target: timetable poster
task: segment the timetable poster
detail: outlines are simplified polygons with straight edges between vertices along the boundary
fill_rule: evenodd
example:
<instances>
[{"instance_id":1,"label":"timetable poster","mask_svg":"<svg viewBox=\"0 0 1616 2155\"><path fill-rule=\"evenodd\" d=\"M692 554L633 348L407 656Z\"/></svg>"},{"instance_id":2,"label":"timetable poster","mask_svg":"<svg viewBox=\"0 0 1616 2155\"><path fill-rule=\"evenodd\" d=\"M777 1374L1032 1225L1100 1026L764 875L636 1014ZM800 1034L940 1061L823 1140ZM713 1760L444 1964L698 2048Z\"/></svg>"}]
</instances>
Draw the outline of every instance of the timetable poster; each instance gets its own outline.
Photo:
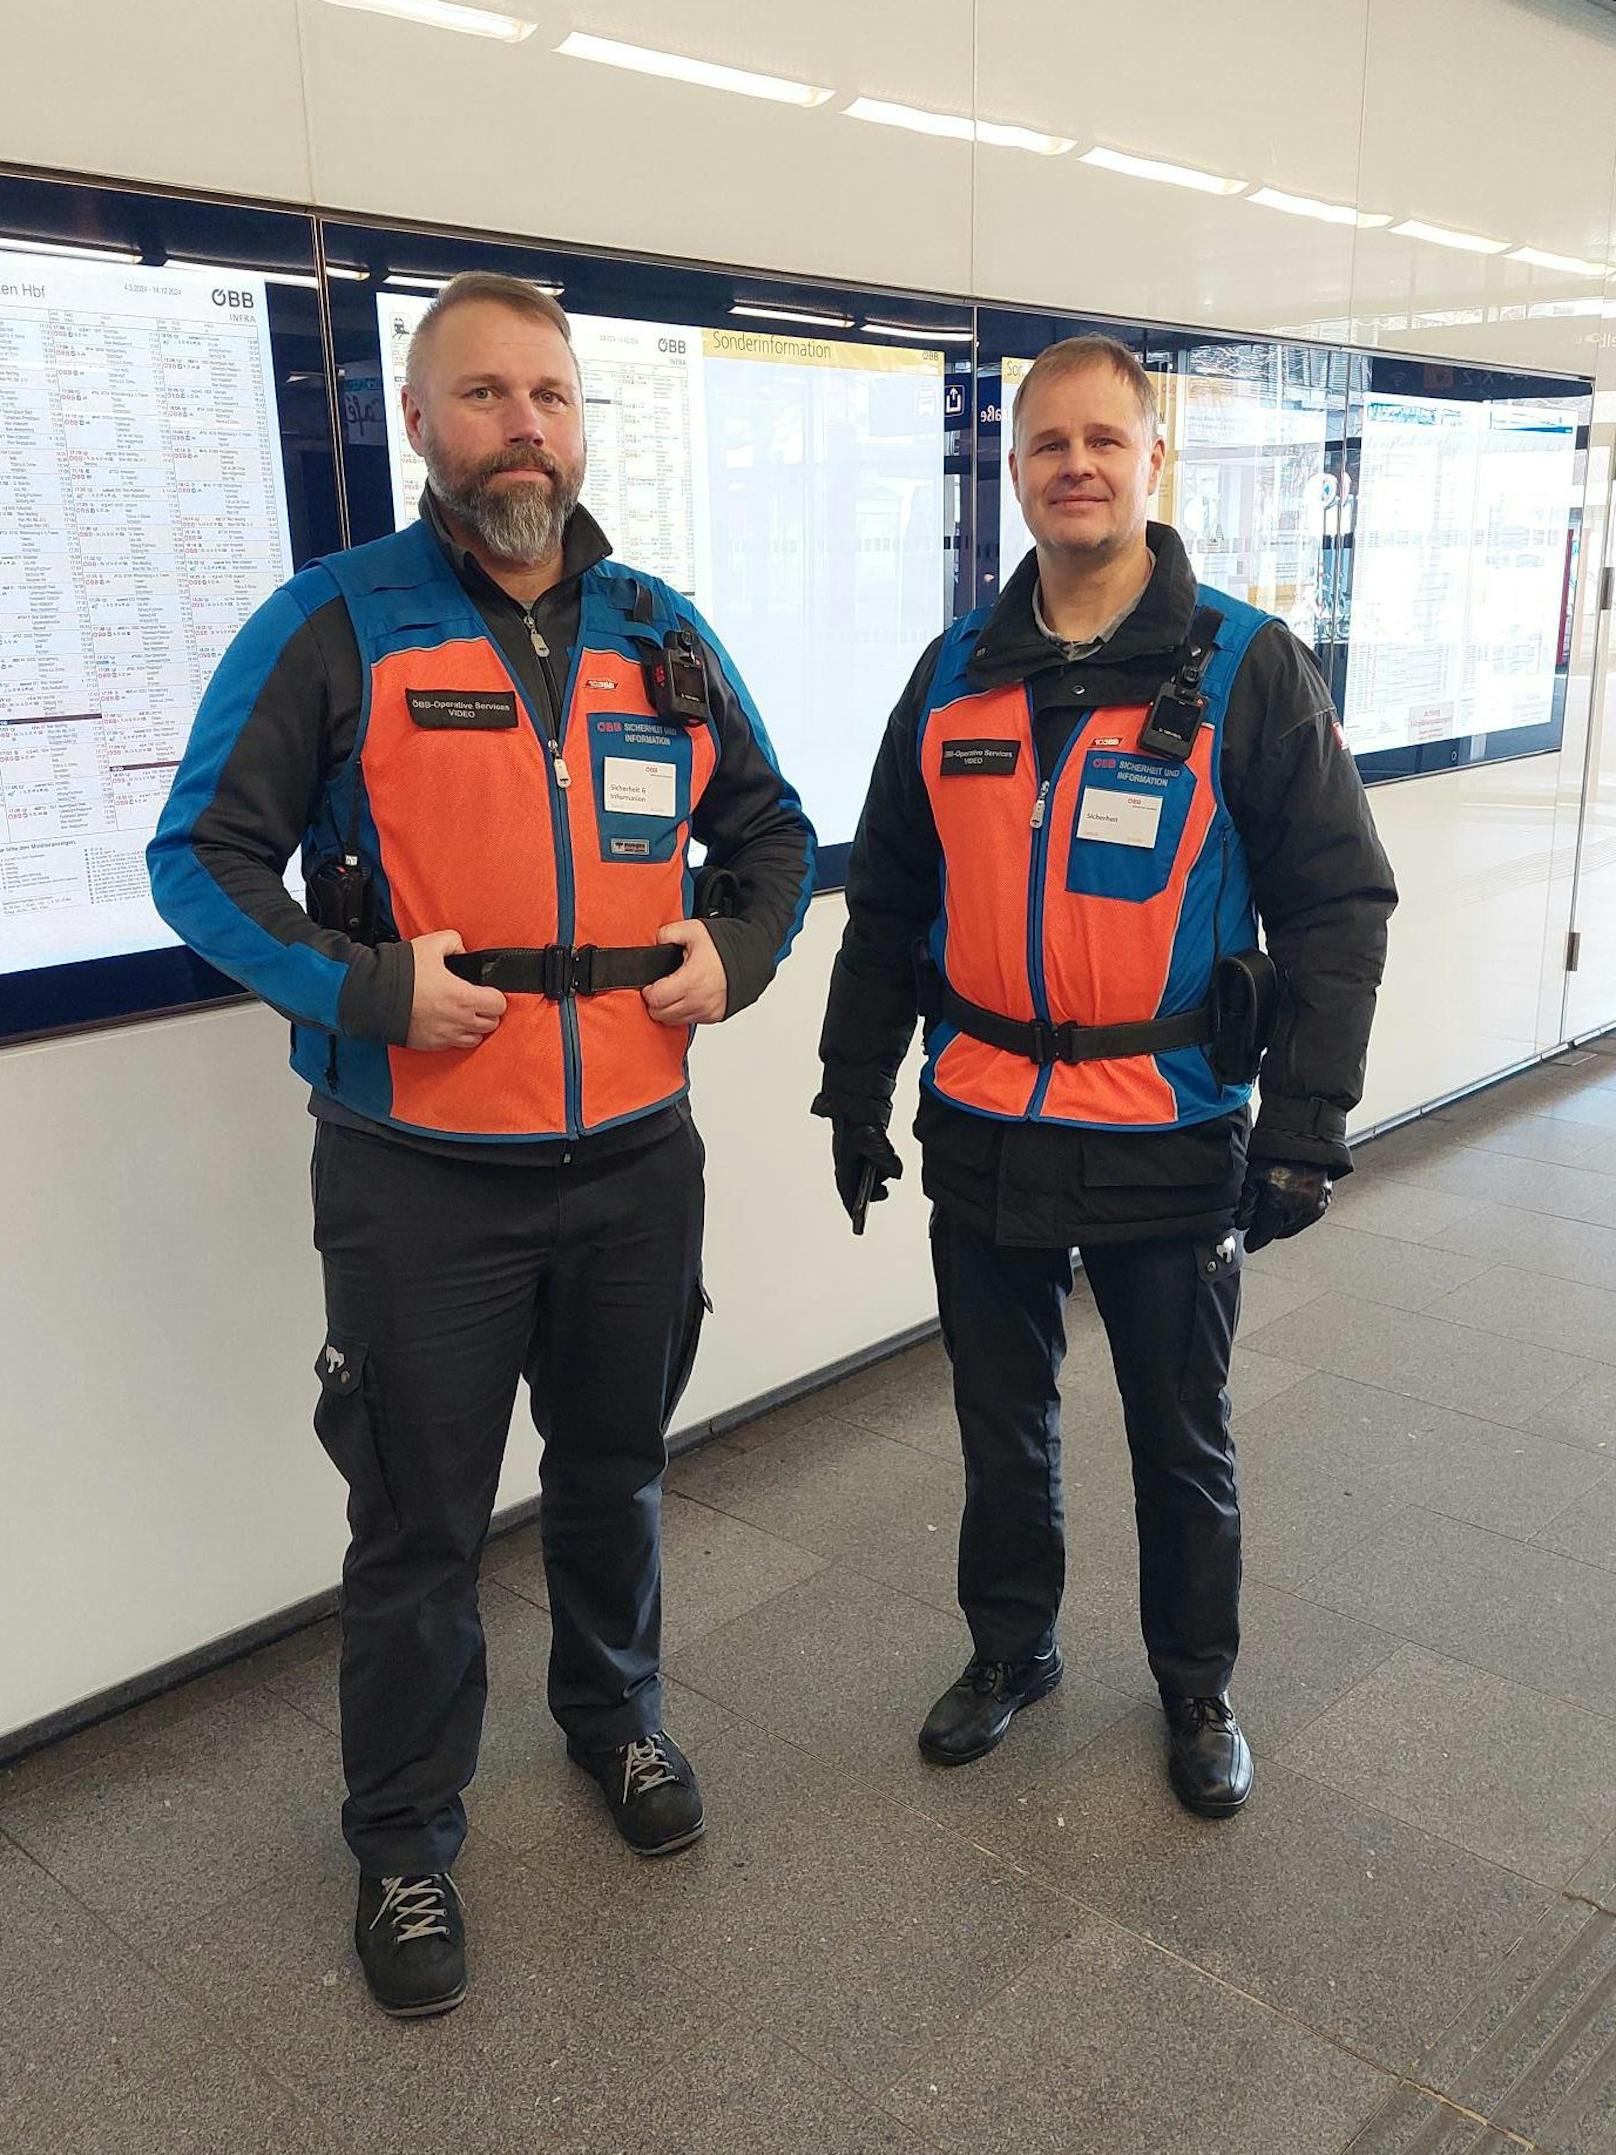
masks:
<instances>
[{"instance_id":1,"label":"timetable poster","mask_svg":"<svg viewBox=\"0 0 1616 2155\"><path fill-rule=\"evenodd\" d=\"M138 268L0 251L0 973L172 947L149 896L143 856L212 669L243 621L293 570L263 278L236 271Z\"/></svg>"},{"instance_id":2,"label":"timetable poster","mask_svg":"<svg viewBox=\"0 0 1616 2155\"><path fill-rule=\"evenodd\" d=\"M944 356L939 349L578 315L570 318L583 387L588 469L582 497L624 563L650 570L696 603L735 660L824 844L851 839L883 726L915 662L948 620L948 563L945 551ZM396 522L415 515L425 469L405 440L399 401L409 337L430 301L388 294L378 298Z\"/></svg>"}]
</instances>

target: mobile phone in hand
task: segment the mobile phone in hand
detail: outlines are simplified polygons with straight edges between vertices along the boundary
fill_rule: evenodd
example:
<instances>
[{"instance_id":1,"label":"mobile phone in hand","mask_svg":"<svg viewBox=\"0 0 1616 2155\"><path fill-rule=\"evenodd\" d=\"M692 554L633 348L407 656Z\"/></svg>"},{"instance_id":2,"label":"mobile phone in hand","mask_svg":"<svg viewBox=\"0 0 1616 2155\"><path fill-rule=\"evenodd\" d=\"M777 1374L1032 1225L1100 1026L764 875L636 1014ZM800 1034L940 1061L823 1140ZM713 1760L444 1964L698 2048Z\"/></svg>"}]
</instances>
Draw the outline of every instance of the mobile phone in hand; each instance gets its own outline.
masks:
<instances>
[{"instance_id":1,"label":"mobile phone in hand","mask_svg":"<svg viewBox=\"0 0 1616 2155\"><path fill-rule=\"evenodd\" d=\"M861 1236L864 1231L867 1213L875 1182L875 1164L867 1160L862 1166L852 1213L852 1226L855 1236Z\"/></svg>"}]
</instances>

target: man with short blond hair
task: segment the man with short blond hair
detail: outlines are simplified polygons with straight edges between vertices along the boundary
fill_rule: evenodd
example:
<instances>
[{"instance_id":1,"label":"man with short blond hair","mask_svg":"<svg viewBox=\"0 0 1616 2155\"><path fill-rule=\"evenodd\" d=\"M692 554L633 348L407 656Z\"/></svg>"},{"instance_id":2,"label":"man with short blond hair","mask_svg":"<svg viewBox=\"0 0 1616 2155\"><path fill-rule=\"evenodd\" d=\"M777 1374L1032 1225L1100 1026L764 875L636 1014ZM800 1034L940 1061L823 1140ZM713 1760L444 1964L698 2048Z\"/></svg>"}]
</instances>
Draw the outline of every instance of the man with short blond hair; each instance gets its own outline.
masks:
<instances>
[{"instance_id":1,"label":"man with short blond hair","mask_svg":"<svg viewBox=\"0 0 1616 2155\"><path fill-rule=\"evenodd\" d=\"M1166 1713L1170 1783L1190 1809L1226 1817L1248 1800L1253 1764L1228 1696L1239 1640L1240 1518L1226 1388L1244 1252L1317 1221L1349 1160L1345 1119L1358 1098L1394 890L1359 780L1314 661L1282 624L1197 583L1176 533L1146 517L1165 457L1150 380L1121 345L1091 336L1040 353L1015 399L1012 484L1035 544L996 600L957 623L922 656L883 741L847 873L848 918L820 1043L837 1187L855 1221L902 1166L886 1134L896 1078L919 1012L927 1023L918 1117L936 1282L966 1466L958 1589L975 1651L920 1729L921 1751L941 1767L982 1757L1063 1673L1055 1626L1065 1585L1059 1377L1076 1246L1108 1336L1132 1455L1144 1641ZM1260 1063L1263 1103L1253 1129L1246 1108Z\"/></svg>"},{"instance_id":2,"label":"man with short blond hair","mask_svg":"<svg viewBox=\"0 0 1616 2155\"><path fill-rule=\"evenodd\" d=\"M549 1705L629 1845L648 1856L687 1846L705 1824L696 1775L662 1725L659 1504L666 1427L692 1367L705 1303L700 1270L703 1150L686 1102L692 1029L730 1017L762 994L801 923L812 883L813 837L732 661L688 601L652 576L608 562L609 543L579 501L585 466L583 396L565 314L522 282L475 273L450 282L415 332L402 402L406 429L429 474L419 519L398 533L306 566L247 622L213 676L149 856L158 908L192 948L293 1018L293 1066L312 1088L314 1213L328 1305L315 1427L350 1491L341 1676L345 1835L361 1869L355 1943L375 2000L395 2015L442 2013L466 1994L463 1910L451 1869L462 1843L487 1687L476 1583L519 1377L526 1375L543 1444L541 1529L552 1631ZM284 866L301 844L309 910L284 890ZM707 847L702 877L691 877L691 839Z\"/></svg>"},{"instance_id":3,"label":"man with short blond hair","mask_svg":"<svg viewBox=\"0 0 1616 2155\"><path fill-rule=\"evenodd\" d=\"M1119 340L1098 334L1089 334L1065 339L1044 348L1033 361L1019 383L1012 404L1012 441L1016 438L1021 410L1038 400L1044 388L1100 365L1105 367L1134 393L1146 437L1153 441L1161 436L1158 398L1150 375L1135 356Z\"/></svg>"}]
</instances>

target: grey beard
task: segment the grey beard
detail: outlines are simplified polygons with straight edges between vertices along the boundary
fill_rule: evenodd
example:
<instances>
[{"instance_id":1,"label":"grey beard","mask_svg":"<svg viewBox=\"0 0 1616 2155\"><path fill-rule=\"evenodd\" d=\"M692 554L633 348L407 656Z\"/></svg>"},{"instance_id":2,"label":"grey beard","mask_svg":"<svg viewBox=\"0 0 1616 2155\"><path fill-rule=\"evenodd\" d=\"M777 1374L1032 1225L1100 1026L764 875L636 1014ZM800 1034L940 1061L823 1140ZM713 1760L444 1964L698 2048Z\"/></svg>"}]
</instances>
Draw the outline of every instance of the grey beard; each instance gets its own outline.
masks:
<instances>
[{"instance_id":1,"label":"grey beard","mask_svg":"<svg viewBox=\"0 0 1616 2155\"><path fill-rule=\"evenodd\" d=\"M428 467L435 495L469 527L491 555L527 565L545 561L561 549L566 524L576 505L577 494L558 478L543 486L524 484L497 490L488 482L464 489L445 486Z\"/></svg>"}]
</instances>

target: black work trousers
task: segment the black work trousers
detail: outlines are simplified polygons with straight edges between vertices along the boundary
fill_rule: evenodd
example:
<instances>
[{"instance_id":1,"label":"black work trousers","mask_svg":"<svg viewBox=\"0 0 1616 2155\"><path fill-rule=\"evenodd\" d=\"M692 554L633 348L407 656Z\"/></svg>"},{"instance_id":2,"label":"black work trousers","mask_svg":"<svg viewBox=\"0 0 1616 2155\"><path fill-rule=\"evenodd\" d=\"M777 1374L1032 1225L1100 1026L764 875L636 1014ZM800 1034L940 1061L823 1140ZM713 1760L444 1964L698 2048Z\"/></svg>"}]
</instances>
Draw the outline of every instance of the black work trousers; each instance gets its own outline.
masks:
<instances>
[{"instance_id":1,"label":"black work trousers","mask_svg":"<svg viewBox=\"0 0 1616 2155\"><path fill-rule=\"evenodd\" d=\"M1239 1644L1240 1520L1226 1385L1240 1298L1240 1245L1232 1236L1216 1242L1169 1239L1083 1245L1079 1253L1108 1336L1130 1447L1138 1532L1141 1624L1151 1668L1161 1688L1192 1696L1215 1695L1228 1686ZM965 1464L966 1493L959 1554L959 1595L978 1656L993 1661L1019 1661L1051 1647L1066 1575L1058 1377L1066 1346L1064 1314L1074 1275L1070 1250L998 1246L941 1206L932 1215L932 1246L943 1338L949 1354Z\"/></svg>"},{"instance_id":2,"label":"black work trousers","mask_svg":"<svg viewBox=\"0 0 1616 2155\"><path fill-rule=\"evenodd\" d=\"M694 1358L701 1320L702 1145L687 1121L650 1144L591 1162L586 1145L567 1165L505 1164L445 1156L322 1122L313 1169L315 1238L324 1263L328 1334L318 1362L317 1434L349 1486L350 1545L343 1570L340 1698L345 1776L344 1834L363 1871L383 1876L438 1871L452 1864L466 1832L462 1792L475 1771L488 1681L476 1586L519 1378L526 1375L543 1450L541 1533L553 1629L548 1695L552 1714L582 1748L617 1747L661 1726L659 1525L665 1430Z\"/></svg>"}]
</instances>

